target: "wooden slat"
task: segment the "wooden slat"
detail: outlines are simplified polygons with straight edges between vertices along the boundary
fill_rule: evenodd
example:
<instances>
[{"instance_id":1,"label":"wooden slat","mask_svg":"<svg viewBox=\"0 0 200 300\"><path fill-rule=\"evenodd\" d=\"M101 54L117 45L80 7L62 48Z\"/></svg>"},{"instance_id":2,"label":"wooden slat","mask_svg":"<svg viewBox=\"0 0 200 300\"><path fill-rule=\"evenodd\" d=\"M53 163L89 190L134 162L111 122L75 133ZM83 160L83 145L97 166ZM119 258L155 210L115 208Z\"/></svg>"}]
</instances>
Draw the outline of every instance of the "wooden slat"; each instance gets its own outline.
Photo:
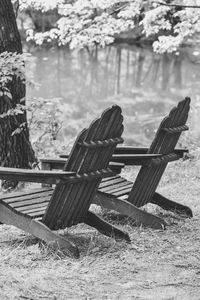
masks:
<instances>
[{"instance_id":1,"label":"wooden slat","mask_svg":"<svg viewBox=\"0 0 200 300\"><path fill-rule=\"evenodd\" d=\"M100 183L99 190L101 190L101 189L106 187L109 186L117 185L123 182L127 182L125 181L127 180L121 177L117 178L115 178L111 180L104 181Z\"/></svg>"},{"instance_id":2,"label":"wooden slat","mask_svg":"<svg viewBox=\"0 0 200 300\"><path fill-rule=\"evenodd\" d=\"M41 163L54 164L54 163L57 164L57 163L63 165L65 164L69 156L70 155L66 155L63 159L60 154L59 158L51 157L45 158L41 158L40 161Z\"/></svg>"},{"instance_id":3,"label":"wooden slat","mask_svg":"<svg viewBox=\"0 0 200 300\"><path fill-rule=\"evenodd\" d=\"M41 203L36 205L32 205L29 207L20 207L20 209L18 211L22 212L28 215L29 215L34 212L40 212L42 209L42 211L46 209L48 202L44 203Z\"/></svg>"},{"instance_id":4,"label":"wooden slat","mask_svg":"<svg viewBox=\"0 0 200 300\"><path fill-rule=\"evenodd\" d=\"M117 176L114 176L106 178L102 178L101 182L107 182L107 181L119 178L121 178L121 176L119 175L115 175Z\"/></svg>"},{"instance_id":5,"label":"wooden slat","mask_svg":"<svg viewBox=\"0 0 200 300\"><path fill-rule=\"evenodd\" d=\"M128 187L122 190L116 191L112 193L113 196L120 197L124 195L128 195L128 197L131 191L131 187Z\"/></svg>"},{"instance_id":6,"label":"wooden slat","mask_svg":"<svg viewBox=\"0 0 200 300\"><path fill-rule=\"evenodd\" d=\"M35 198L37 202L38 201L40 201L37 199L42 199L44 197L50 197L52 195L53 191L52 189L49 191L42 191L42 190L39 192L28 194L19 194L18 196L9 198L10 197L2 198L1 198L5 203L12 204L20 202L23 203L25 201L34 201Z\"/></svg>"},{"instance_id":7,"label":"wooden slat","mask_svg":"<svg viewBox=\"0 0 200 300\"><path fill-rule=\"evenodd\" d=\"M0 178L6 180L16 180L16 178L20 181L30 182L45 183L56 184L62 180L68 180L69 177L76 174L73 172L53 171L35 170L31 170L15 168L1 167L0 168Z\"/></svg>"},{"instance_id":8,"label":"wooden slat","mask_svg":"<svg viewBox=\"0 0 200 300\"><path fill-rule=\"evenodd\" d=\"M158 158L162 156L161 154L114 154L112 157L112 161L115 162L121 162L125 164L126 165L147 165L152 161L150 160L154 159Z\"/></svg>"},{"instance_id":9,"label":"wooden slat","mask_svg":"<svg viewBox=\"0 0 200 300\"><path fill-rule=\"evenodd\" d=\"M118 198L122 200L126 200L127 201L129 194L129 193L121 196L118 196Z\"/></svg>"},{"instance_id":10,"label":"wooden slat","mask_svg":"<svg viewBox=\"0 0 200 300\"><path fill-rule=\"evenodd\" d=\"M117 146L114 152L114 154L144 154L148 152L149 148L141 147L143 148L128 146ZM61 158L67 159L70 156L64 153L62 153L58 156Z\"/></svg>"},{"instance_id":11,"label":"wooden slat","mask_svg":"<svg viewBox=\"0 0 200 300\"><path fill-rule=\"evenodd\" d=\"M56 169L58 170L63 169L67 161L67 159L59 158L43 158L45 159L40 159L42 166L42 170L52 170ZM120 171L125 166L123 162L113 162L115 161L109 163L109 165L110 169L115 171L118 170Z\"/></svg>"},{"instance_id":12,"label":"wooden slat","mask_svg":"<svg viewBox=\"0 0 200 300\"><path fill-rule=\"evenodd\" d=\"M115 148L114 154L126 154L124 155L129 154L147 154L147 153L149 149L149 148L144 147L140 147L124 146L117 146L116 150Z\"/></svg>"},{"instance_id":13,"label":"wooden slat","mask_svg":"<svg viewBox=\"0 0 200 300\"><path fill-rule=\"evenodd\" d=\"M151 159L153 160L149 163L148 167L149 165L149 167L154 165L165 164L169 162L176 161L174 160L179 160L180 158L180 156L174 153L168 153L170 154L165 154L163 155L159 158Z\"/></svg>"},{"instance_id":14,"label":"wooden slat","mask_svg":"<svg viewBox=\"0 0 200 300\"><path fill-rule=\"evenodd\" d=\"M48 203L51 197L51 195L48 196L39 198L37 198L25 200L24 199L21 201L16 202L12 203L4 202L11 205L9 206L13 206L12 207L17 209L21 207L21 208L26 207L30 207L34 205L38 206L42 203Z\"/></svg>"},{"instance_id":15,"label":"wooden slat","mask_svg":"<svg viewBox=\"0 0 200 300\"><path fill-rule=\"evenodd\" d=\"M26 214L32 217L37 217L43 215L52 195L53 191L52 187L51 189L36 189L31 191L31 193L25 192L13 193L7 195L2 195L4 196L3 201L4 203L9 204L10 207L21 213Z\"/></svg>"},{"instance_id":16,"label":"wooden slat","mask_svg":"<svg viewBox=\"0 0 200 300\"><path fill-rule=\"evenodd\" d=\"M126 181L120 183L119 184L106 187L105 187L100 190L101 189L97 189L102 192L111 194L116 191L119 191L125 188L130 187L130 189L132 188L133 184L134 183L129 183Z\"/></svg>"},{"instance_id":17,"label":"wooden slat","mask_svg":"<svg viewBox=\"0 0 200 300\"><path fill-rule=\"evenodd\" d=\"M46 208L42 210L41 211L29 213L30 216L34 219L41 221L43 223L42 221L44 214L46 210Z\"/></svg>"}]
</instances>

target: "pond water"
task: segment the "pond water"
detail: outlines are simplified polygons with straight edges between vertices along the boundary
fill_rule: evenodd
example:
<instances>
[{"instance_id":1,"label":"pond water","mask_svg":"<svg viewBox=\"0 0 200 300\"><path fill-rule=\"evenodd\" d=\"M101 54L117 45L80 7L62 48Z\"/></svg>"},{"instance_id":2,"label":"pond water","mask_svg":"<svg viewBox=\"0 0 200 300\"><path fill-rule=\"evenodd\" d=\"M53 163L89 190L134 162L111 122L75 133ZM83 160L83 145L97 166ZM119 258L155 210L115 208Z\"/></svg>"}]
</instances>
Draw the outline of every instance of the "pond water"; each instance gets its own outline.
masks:
<instances>
[{"instance_id":1,"label":"pond water","mask_svg":"<svg viewBox=\"0 0 200 300\"><path fill-rule=\"evenodd\" d=\"M119 104L122 108L125 119L125 136L127 144L136 145L148 145L162 117L166 115L170 109L186 96L190 96L192 100L191 111L189 120L190 130L189 135L196 139L200 138L200 128L199 124L200 110L200 49L190 48L183 48L180 53L175 55L168 54L160 55L153 53L150 48L124 45L117 45L115 46L109 46L104 49L95 49L91 51L87 49L79 51L70 51L67 49L45 49L34 51L33 54L36 58L34 70L34 79L39 85L37 89L29 88L27 93L31 97L42 97L46 99L51 99L60 106L64 116L63 121L64 135L68 135L73 130L69 129L74 126L77 131L82 127L88 125L89 121L103 109L112 104Z\"/></svg>"}]
</instances>

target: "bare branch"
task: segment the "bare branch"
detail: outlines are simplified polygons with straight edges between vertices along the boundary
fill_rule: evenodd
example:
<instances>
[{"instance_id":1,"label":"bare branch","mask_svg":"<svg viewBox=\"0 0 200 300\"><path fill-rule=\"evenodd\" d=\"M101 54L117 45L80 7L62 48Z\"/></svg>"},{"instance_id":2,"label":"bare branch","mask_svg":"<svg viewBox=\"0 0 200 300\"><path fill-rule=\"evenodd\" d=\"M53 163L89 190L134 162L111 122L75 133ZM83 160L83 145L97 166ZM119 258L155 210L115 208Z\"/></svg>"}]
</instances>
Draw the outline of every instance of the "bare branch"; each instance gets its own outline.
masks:
<instances>
[{"instance_id":1,"label":"bare branch","mask_svg":"<svg viewBox=\"0 0 200 300\"><path fill-rule=\"evenodd\" d=\"M154 3L164 6L174 7L181 8L200 8L200 6L192 5L185 5L173 4L169 4L161 2L159 2L155 1Z\"/></svg>"}]
</instances>

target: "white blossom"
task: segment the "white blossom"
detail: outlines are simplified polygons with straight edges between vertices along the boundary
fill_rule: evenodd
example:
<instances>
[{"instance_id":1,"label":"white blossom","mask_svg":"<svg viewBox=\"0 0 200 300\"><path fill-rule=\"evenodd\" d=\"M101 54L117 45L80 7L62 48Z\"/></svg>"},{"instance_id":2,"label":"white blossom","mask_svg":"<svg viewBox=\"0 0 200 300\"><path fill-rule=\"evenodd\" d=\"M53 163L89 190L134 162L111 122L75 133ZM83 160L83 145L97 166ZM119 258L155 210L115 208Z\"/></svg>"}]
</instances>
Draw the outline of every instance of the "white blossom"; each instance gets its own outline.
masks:
<instances>
[{"instance_id":1,"label":"white blossom","mask_svg":"<svg viewBox=\"0 0 200 300\"><path fill-rule=\"evenodd\" d=\"M38 10L46 11L57 8L59 6L63 4L64 4L65 0L19 0L19 4L20 10L23 10L28 8L31 7ZM17 2L15 1L17 0L12 0L13 3Z\"/></svg>"},{"instance_id":2,"label":"white blossom","mask_svg":"<svg viewBox=\"0 0 200 300\"><path fill-rule=\"evenodd\" d=\"M68 45L73 48L89 47L98 44L102 46L113 43L116 36L124 32L128 32L138 26L142 26L144 35L154 40L153 47L154 51L159 52L172 52L177 50L182 44L187 43L188 39L194 36L200 32L200 9L180 7L178 10L172 4L187 5L200 5L200 0L175 0L170 2L170 6L166 6L166 1L158 0L121 0L75 0L70 2L63 0L19 0L21 10L30 7L44 11L57 8L60 17L55 27L48 32L40 33L28 30L27 40L34 40L38 45L56 40L59 45Z\"/></svg>"}]
</instances>

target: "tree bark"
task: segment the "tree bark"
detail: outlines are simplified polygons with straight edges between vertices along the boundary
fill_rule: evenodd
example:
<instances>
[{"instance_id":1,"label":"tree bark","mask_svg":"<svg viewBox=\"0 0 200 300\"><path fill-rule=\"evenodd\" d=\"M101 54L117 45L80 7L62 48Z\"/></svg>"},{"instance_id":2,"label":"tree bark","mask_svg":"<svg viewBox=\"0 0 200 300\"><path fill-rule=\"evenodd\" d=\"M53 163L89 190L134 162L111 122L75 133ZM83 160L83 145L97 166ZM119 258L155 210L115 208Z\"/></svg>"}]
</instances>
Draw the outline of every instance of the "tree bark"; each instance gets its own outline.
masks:
<instances>
[{"instance_id":1,"label":"tree bark","mask_svg":"<svg viewBox=\"0 0 200 300\"><path fill-rule=\"evenodd\" d=\"M31 168L36 159L29 139L29 133L27 125L27 120L26 111L25 113L12 116L7 116L3 118L0 118L0 165L3 166L27 168ZM14 12L11 0L0 0L0 53L5 52L3 51L22 53L22 47L20 35L17 26ZM25 104L25 100L21 101L25 96L26 91L25 84L19 77L13 76L7 87L10 91L12 98L10 98L5 95L0 97L0 114L6 113L10 109L15 109L17 104ZM23 124L23 130L16 134L12 133Z\"/></svg>"}]
</instances>

